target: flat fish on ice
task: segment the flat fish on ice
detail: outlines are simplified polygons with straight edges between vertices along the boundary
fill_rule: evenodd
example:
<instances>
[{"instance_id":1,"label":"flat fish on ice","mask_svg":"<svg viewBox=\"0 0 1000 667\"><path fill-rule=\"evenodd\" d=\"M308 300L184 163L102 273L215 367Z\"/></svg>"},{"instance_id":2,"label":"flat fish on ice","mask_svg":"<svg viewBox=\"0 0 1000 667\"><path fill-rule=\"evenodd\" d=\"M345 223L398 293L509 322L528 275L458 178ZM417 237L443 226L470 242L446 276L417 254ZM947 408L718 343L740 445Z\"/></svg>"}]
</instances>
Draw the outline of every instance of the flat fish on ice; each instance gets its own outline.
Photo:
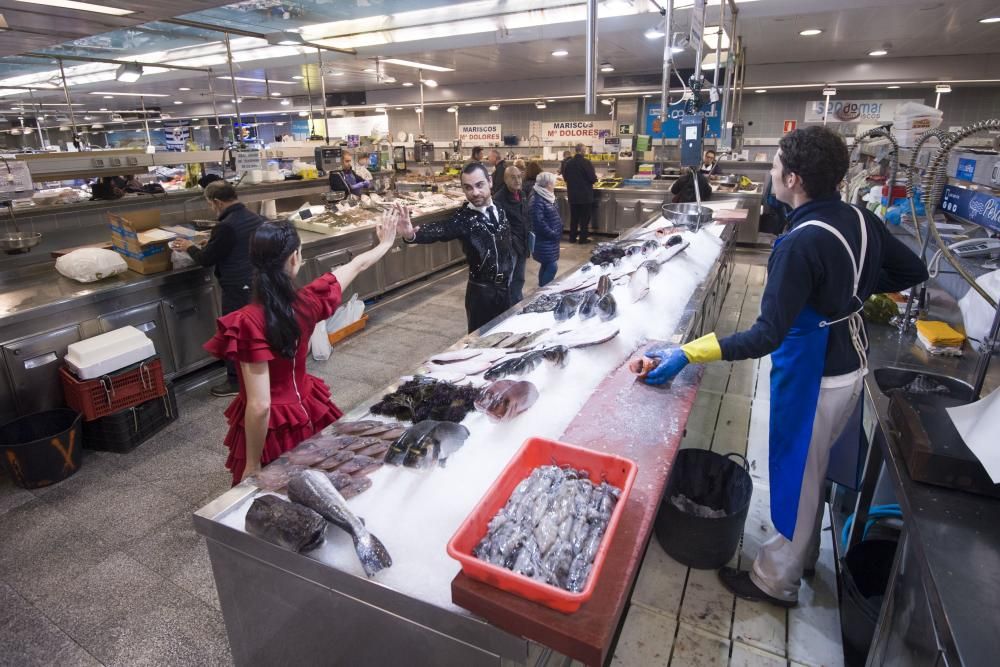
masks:
<instances>
[{"instance_id":1,"label":"flat fish on ice","mask_svg":"<svg viewBox=\"0 0 1000 667\"><path fill-rule=\"evenodd\" d=\"M357 453L361 450L381 443L382 439L378 437L367 437L365 438L360 438L355 442L344 448L348 451L351 451Z\"/></svg>"},{"instance_id":2,"label":"flat fish on ice","mask_svg":"<svg viewBox=\"0 0 1000 667\"><path fill-rule=\"evenodd\" d=\"M585 293L583 301L578 309L578 313L581 319L588 319L596 314L596 305L600 297L595 289Z\"/></svg>"},{"instance_id":3,"label":"flat fish on ice","mask_svg":"<svg viewBox=\"0 0 1000 667\"><path fill-rule=\"evenodd\" d=\"M287 460L280 458L266 466L252 478L255 485L260 489L264 491L276 492L285 488L292 474L305 469L305 466L289 464Z\"/></svg>"},{"instance_id":4,"label":"flat fish on ice","mask_svg":"<svg viewBox=\"0 0 1000 667\"><path fill-rule=\"evenodd\" d=\"M357 555L367 576L371 577L381 570L392 565L391 557L381 541L369 532L361 520L350 511L343 496L337 490L327 475L315 470L307 470L293 476L289 482L289 496L292 500L308 507L350 534L353 540Z\"/></svg>"},{"instance_id":5,"label":"flat fish on ice","mask_svg":"<svg viewBox=\"0 0 1000 667\"><path fill-rule=\"evenodd\" d=\"M384 422L376 420L346 421L341 420L333 423L331 428L334 432L345 435L357 435L363 432L382 425Z\"/></svg>"},{"instance_id":6,"label":"flat fish on ice","mask_svg":"<svg viewBox=\"0 0 1000 667\"><path fill-rule=\"evenodd\" d=\"M341 466L336 470L350 475L359 474L363 475L372 472L382 466L383 462L364 455L358 455Z\"/></svg>"},{"instance_id":7,"label":"flat fish on ice","mask_svg":"<svg viewBox=\"0 0 1000 667\"><path fill-rule=\"evenodd\" d=\"M555 336L546 342L556 343L570 349L586 347L603 343L611 340L619 334L620 328L612 322L604 322L590 324Z\"/></svg>"},{"instance_id":8,"label":"flat fish on ice","mask_svg":"<svg viewBox=\"0 0 1000 667\"><path fill-rule=\"evenodd\" d=\"M366 456L374 458L381 458L390 446L390 442L386 440L379 440L379 441L364 448L356 452L360 456Z\"/></svg>"},{"instance_id":9,"label":"flat fish on ice","mask_svg":"<svg viewBox=\"0 0 1000 667\"><path fill-rule=\"evenodd\" d=\"M469 348L486 348L493 347L502 342L513 334L509 332L497 332L475 339L467 344Z\"/></svg>"},{"instance_id":10,"label":"flat fish on ice","mask_svg":"<svg viewBox=\"0 0 1000 667\"><path fill-rule=\"evenodd\" d=\"M301 552L314 549L322 544L327 523L318 513L309 508L283 499L277 496L268 494L256 497L247 512L245 520L245 528L246 532L278 546L297 552Z\"/></svg>"},{"instance_id":11,"label":"flat fish on ice","mask_svg":"<svg viewBox=\"0 0 1000 667\"><path fill-rule=\"evenodd\" d=\"M533 383L526 381L517 381L501 379L485 387L476 402L476 407L494 421L507 421L519 415L531 407L536 401L539 395L537 389Z\"/></svg>"},{"instance_id":12,"label":"flat fish on ice","mask_svg":"<svg viewBox=\"0 0 1000 667\"><path fill-rule=\"evenodd\" d=\"M324 470L333 470L354 458L356 454L354 452L347 450L343 450L318 463L315 467Z\"/></svg>"},{"instance_id":13,"label":"flat fish on ice","mask_svg":"<svg viewBox=\"0 0 1000 667\"><path fill-rule=\"evenodd\" d=\"M481 349L473 348L466 348L461 350L454 350L448 351L431 356L429 360L431 363L445 365L470 359L482 353Z\"/></svg>"},{"instance_id":14,"label":"flat fish on ice","mask_svg":"<svg viewBox=\"0 0 1000 667\"><path fill-rule=\"evenodd\" d=\"M570 319L574 316L581 301L580 296L575 294L568 294L563 296L554 312L556 321L562 321Z\"/></svg>"}]
</instances>

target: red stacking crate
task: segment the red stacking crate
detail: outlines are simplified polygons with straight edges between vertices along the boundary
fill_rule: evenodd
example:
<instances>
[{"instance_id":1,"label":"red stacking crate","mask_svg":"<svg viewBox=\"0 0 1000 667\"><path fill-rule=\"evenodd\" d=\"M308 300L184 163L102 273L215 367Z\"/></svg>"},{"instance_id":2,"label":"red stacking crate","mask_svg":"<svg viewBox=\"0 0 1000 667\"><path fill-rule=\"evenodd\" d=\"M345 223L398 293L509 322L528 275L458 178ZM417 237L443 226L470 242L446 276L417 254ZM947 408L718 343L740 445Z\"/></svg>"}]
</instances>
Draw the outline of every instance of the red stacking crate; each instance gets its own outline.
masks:
<instances>
[{"instance_id":1,"label":"red stacking crate","mask_svg":"<svg viewBox=\"0 0 1000 667\"><path fill-rule=\"evenodd\" d=\"M85 421L91 421L156 398L164 396L167 392L160 359L155 356L116 372L89 380L80 380L65 366L59 369L67 405L82 414Z\"/></svg>"},{"instance_id":2,"label":"red stacking crate","mask_svg":"<svg viewBox=\"0 0 1000 667\"><path fill-rule=\"evenodd\" d=\"M637 466L633 461L617 456L541 438L530 438L524 444L463 523L447 545L447 554L461 563L463 573L472 578L565 613L575 612L593 593L637 473ZM473 549L486 534L488 523L507 502L517 485L537 467L553 464L587 470L593 483L604 481L621 489L621 494L612 514L593 563L590 575L583 591L575 593L541 582L478 559L473 554Z\"/></svg>"}]
</instances>

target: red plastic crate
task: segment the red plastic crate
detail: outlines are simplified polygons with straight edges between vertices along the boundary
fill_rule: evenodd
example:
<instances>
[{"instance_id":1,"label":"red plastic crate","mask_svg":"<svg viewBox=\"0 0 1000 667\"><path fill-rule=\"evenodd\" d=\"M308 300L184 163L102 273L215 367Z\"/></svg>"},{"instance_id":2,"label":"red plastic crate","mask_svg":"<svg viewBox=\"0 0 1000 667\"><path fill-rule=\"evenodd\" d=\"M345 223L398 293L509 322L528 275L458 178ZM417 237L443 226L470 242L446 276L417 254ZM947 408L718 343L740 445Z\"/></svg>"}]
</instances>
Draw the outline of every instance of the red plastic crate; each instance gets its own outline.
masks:
<instances>
[{"instance_id":1,"label":"red plastic crate","mask_svg":"<svg viewBox=\"0 0 1000 667\"><path fill-rule=\"evenodd\" d=\"M164 379L161 362L158 357L153 357L120 371L89 380L80 380L65 366L59 369L67 405L82 414L86 422L112 414L166 394L167 388Z\"/></svg>"},{"instance_id":2,"label":"red plastic crate","mask_svg":"<svg viewBox=\"0 0 1000 667\"><path fill-rule=\"evenodd\" d=\"M572 613L591 597L622 514L637 473L637 466L633 461L617 456L542 438L530 438L524 444L448 543L446 552L461 564L463 572L469 577L565 613ZM588 470L591 481L598 484L603 480L621 489L621 494L613 512L595 558L589 578L583 591L574 593L532 579L478 559L471 552L486 534L488 523L505 504L518 484L537 467L553 464Z\"/></svg>"}]
</instances>

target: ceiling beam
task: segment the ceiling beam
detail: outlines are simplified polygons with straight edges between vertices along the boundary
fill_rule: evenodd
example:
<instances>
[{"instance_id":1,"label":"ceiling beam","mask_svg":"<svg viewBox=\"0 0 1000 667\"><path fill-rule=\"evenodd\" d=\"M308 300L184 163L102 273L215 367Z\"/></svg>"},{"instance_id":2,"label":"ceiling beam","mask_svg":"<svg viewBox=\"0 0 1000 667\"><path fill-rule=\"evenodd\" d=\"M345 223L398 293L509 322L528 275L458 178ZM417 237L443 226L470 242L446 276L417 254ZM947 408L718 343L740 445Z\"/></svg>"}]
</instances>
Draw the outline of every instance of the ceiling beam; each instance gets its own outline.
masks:
<instances>
[{"instance_id":1,"label":"ceiling beam","mask_svg":"<svg viewBox=\"0 0 1000 667\"><path fill-rule=\"evenodd\" d=\"M164 63L146 62L126 59L120 60L82 56L28 52L20 55L17 57L27 57L51 60L65 60L96 63L117 64L115 65L128 64L137 64L144 67L154 67L166 69L212 73L212 68L203 68L175 65Z\"/></svg>"},{"instance_id":2,"label":"ceiling beam","mask_svg":"<svg viewBox=\"0 0 1000 667\"><path fill-rule=\"evenodd\" d=\"M160 22L193 28L229 34L239 36L261 39L266 41L267 34L240 29L177 18L171 19L163 19ZM347 49L327 46L305 41L302 46L313 47L327 51L343 54L352 55L357 55L357 51L351 47Z\"/></svg>"}]
</instances>

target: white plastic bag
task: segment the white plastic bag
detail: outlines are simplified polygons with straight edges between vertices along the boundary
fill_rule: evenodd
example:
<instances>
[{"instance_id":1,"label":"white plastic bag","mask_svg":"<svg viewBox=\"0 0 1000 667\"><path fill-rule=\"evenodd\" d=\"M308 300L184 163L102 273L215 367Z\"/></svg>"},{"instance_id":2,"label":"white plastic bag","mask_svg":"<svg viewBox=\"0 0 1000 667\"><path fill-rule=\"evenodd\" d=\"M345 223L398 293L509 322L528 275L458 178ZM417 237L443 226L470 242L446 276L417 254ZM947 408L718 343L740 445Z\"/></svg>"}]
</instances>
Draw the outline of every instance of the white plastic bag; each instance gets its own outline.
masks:
<instances>
[{"instance_id":1,"label":"white plastic bag","mask_svg":"<svg viewBox=\"0 0 1000 667\"><path fill-rule=\"evenodd\" d=\"M174 250L171 254L171 262L173 269L177 270L187 268L195 265L194 259L185 251L178 251Z\"/></svg>"},{"instance_id":2,"label":"white plastic bag","mask_svg":"<svg viewBox=\"0 0 1000 667\"><path fill-rule=\"evenodd\" d=\"M322 321L317 323L311 336L310 341L311 354L316 361L324 361L329 359L332 353L332 347L330 343L326 329L325 322Z\"/></svg>"},{"instance_id":3,"label":"white plastic bag","mask_svg":"<svg viewBox=\"0 0 1000 667\"><path fill-rule=\"evenodd\" d=\"M966 294L959 300L959 304L967 337L981 341L985 339L988 334L994 318L994 309L971 287ZM979 277L976 282L995 300L1000 300L1000 269L998 269Z\"/></svg>"},{"instance_id":4,"label":"white plastic bag","mask_svg":"<svg viewBox=\"0 0 1000 667\"><path fill-rule=\"evenodd\" d=\"M68 278L84 283L94 282L127 271L128 267L123 257L118 253L111 250L96 248L80 248L60 257L56 260L55 267L60 274Z\"/></svg>"},{"instance_id":5,"label":"white plastic bag","mask_svg":"<svg viewBox=\"0 0 1000 667\"><path fill-rule=\"evenodd\" d=\"M335 332L359 320L363 315L365 304L358 297L357 293L354 293L349 301L343 303L331 317L326 322L326 330L331 333Z\"/></svg>"}]
</instances>

